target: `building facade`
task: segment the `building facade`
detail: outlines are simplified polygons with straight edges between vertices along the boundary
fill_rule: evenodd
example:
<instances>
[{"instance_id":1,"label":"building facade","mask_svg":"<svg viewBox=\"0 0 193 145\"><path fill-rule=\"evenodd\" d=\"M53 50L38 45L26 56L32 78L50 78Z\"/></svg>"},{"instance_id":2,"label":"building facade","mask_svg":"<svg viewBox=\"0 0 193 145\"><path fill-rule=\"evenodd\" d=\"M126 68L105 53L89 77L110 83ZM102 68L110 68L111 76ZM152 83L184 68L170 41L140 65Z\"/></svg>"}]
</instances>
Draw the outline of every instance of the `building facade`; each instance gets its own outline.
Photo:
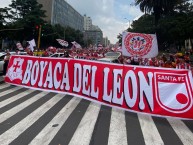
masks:
<instances>
[{"instance_id":1,"label":"building facade","mask_svg":"<svg viewBox=\"0 0 193 145\"><path fill-rule=\"evenodd\" d=\"M103 34L101 30L87 30L89 31L84 31L84 39L85 41L90 40L92 41L92 45L98 46L98 44L103 44Z\"/></svg>"},{"instance_id":2,"label":"building facade","mask_svg":"<svg viewBox=\"0 0 193 145\"><path fill-rule=\"evenodd\" d=\"M92 24L92 20L91 18L86 16L86 13L84 16L84 39L85 43L92 41L92 45L94 46L98 46L98 44L103 44L103 33L99 27L95 25Z\"/></svg>"},{"instance_id":3,"label":"building facade","mask_svg":"<svg viewBox=\"0 0 193 145\"><path fill-rule=\"evenodd\" d=\"M84 29L84 17L79 13L70 5L64 0L37 0L37 2L43 5L43 10L47 11L46 12L46 16L45 20L52 25L59 24L64 27L67 26L71 26L69 27L76 29L74 30L78 30L83 31Z\"/></svg>"},{"instance_id":4,"label":"building facade","mask_svg":"<svg viewBox=\"0 0 193 145\"><path fill-rule=\"evenodd\" d=\"M110 45L110 40L109 42L108 37L104 37L103 40L103 45L106 47Z\"/></svg>"},{"instance_id":5,"label":"building facade","mask_svg":"<svg viewBox=\"0 0 193 145\"><path fill-rule=\"evenodd\" d=\"M86 16L86 13L84 16L84 30L86 31L91 30L92 26L92 19L91 18Z\"/></svg>"}]
</instances>

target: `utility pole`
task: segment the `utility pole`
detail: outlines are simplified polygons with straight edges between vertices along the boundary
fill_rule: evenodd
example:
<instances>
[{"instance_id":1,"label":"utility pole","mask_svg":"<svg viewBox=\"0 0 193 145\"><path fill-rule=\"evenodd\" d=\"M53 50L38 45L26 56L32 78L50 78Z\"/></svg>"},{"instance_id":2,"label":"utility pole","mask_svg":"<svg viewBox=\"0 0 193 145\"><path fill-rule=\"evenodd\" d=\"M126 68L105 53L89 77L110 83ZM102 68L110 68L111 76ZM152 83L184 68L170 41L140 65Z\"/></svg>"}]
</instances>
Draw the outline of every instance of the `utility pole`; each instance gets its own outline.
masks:
<instances>
[{"instance_id":1,"label":"utility pole","mask_svg":"<svg viewBox=\"0 0 193 145\"><path fill-rule=\"evenodd\" d=\"M41 31L42 27L40 24L39 28L38 39L38 50L40 47L41 35Z\"/></svg>"},{"instance_id":2,"label":"utility pole","mask_svg":"<svg viewBox=\"0 0 193 145\"><path fill-rule=\"evenodd\" d=\"M4 50L4 39L2 39L2 50Z\"/></svg>"},{"instance_id":3,"label":"utility pole","mask_svg":"<svg viewBox=\"0 0 193 145\"><path fill-rule=\"evenodd\" d=\"M63 38L65 42L65 32L67 28L65 25L64 30L64 37Z\"/></svg>"}]
</instances>

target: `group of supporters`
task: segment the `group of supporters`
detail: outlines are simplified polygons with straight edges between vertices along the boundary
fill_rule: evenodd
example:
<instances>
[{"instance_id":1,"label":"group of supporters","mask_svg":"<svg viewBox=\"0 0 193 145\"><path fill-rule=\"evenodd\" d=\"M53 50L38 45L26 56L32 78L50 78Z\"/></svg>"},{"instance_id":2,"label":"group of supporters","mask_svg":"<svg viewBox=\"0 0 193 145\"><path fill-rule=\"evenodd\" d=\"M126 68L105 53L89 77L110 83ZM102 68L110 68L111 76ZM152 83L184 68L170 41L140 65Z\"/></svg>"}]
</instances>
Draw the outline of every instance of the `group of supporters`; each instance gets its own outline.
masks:
<instances>
[{"instance_id":1,"label":"group of supporters","mask_svg":"<svg viewBox=\"0 0 193 145\"><path fill-rule=\"evenodd\" d=\"M109 49L102 49L98 50L92 49L63 49L52 47L48 47L44 52L43 50L42 56L49 56L57 52L60 53L64 53L65 56L68 52L69 55L67 56L72 57L80 56L93 57L97 58L100 57L104 57L104 54L108 52L109 51L111 50Z\"/></svg>"},{"instance_id":2,"label":"group of supporters","mask_svg":"<svg viewBox=\"0 0 193 145\"><path fill-rule=\"evenodd\" d=\"M161 56L151 58L147 58L131 57L124 57L124 64L140 65L145 66L163 67L170 68L187 69L191 69L190 57L189 53L185 53L184 55L180 53L172 54L167 55L163 53Z\"/></svg>"},{"instance_id":3,"label":"group of supporters","mask_svg":"<svg viewBox=\"0 0 193 145\"><path fill-rule=\"evenodd\" d=\"M120 56L118 59L121 64L149 66L160 67L172 68L185 69L192 69L190 61L190 56L189 52L188 52L184 54L180 53L172 54L167 54L163 53L162 55L156 57L150 58L142 58L133 56L133 57L124 56ZM99 58L105 57L105 53L109 52L110 51L116 51L109 48L103 49L63 49L57 48L50 46L52 47L48 47L46 50L39 52L36 50L33 52L29 49L24 50L26 51L28 55L33 55L37 56L37 55L45 57L47 57L57 52L59 53L63 53L64 54L63 57L79 58L92 60L96 60Z\"/></svg>"},{"instance_id":4,"label":"group of supporters","mask_svg":"<svg viewBox=\"0 0 193 145\"><path fill-rule=\"evenodd\" d=\"M188 52L184 54L184 55L180 53L172 54L167 55L163 53L163 54L157 57L149 58L143 58L132 56L134 57L120 56L119 58L119 62L123 64L139 65L146 66L164 67L169 68L189 69L191 69L190 59L190 55ZM40 54L43 56L49 56L57 52L64 53L64 57L81 58L85 59L96 60L99 58L105 57L105 53L109 52L110 51L115 51L111 49L98 49L100 50L92 49L70 49L66 50L53 47L48 47L48 48ZM35 50L33 55L35 55L37 54Z\"/></svg>"}]
</instances>

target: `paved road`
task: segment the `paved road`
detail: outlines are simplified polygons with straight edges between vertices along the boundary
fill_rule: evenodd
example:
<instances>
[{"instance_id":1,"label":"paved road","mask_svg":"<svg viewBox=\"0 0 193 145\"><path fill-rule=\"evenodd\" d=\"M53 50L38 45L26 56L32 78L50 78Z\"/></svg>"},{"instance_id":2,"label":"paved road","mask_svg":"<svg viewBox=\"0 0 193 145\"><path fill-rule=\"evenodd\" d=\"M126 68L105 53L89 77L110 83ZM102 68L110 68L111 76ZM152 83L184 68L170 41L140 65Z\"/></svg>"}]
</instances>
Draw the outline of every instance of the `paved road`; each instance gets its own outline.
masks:
<instances>
[{"instance_id":1,"label":"paved road","mask_svg":"<svg viewBox=\"0 0 193 145\"><path fill-rule=\"evenodd\" d=\"M1 82L0 85L0 145L28 145L26 144L34 145L68 145L66 144L75 145L153 145L193 145L193 121L185 121L169 118L162 118L152 117L148 115L137 114L101 105L75 97L67 95L40 91L18 87Z\"/></svg>"},{"instance_id":2,"label":"paved road","mask_svg":"<svg viewBox=\"0 0 193 145\"><path fill-rule=\"evenodd\" d=\"M1 75L0 78L0 83L3 83L4 79L4 77L0 74Z\"/></svg>"}]
</instances>

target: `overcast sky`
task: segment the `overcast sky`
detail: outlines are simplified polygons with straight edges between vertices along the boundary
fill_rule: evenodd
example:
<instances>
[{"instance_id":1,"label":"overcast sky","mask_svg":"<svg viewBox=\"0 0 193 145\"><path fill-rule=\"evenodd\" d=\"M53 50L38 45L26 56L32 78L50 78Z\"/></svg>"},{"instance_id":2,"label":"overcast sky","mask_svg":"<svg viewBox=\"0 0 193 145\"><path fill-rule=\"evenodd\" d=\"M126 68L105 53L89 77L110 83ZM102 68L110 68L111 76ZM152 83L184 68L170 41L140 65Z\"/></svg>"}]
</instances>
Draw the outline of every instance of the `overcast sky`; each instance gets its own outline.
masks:
<instances>
[{"instance_id":1,"label":"overcast sky","mask_svg":"<svg viewBox=\"0 0 193 145\"><path fill-rule=\"evenodd\" d=\"M86 14L87 16L91 17L93 25L96 25L100 27L103 32L103 37L108 37L108 39L112 42L110 43L115 43L118 41L117 36L118 34L123 32L124 30L128 28L129 24L129 20L131 22L135 19L140 17L142 14L137 6L133 6L134 0L66 0L68 3L82 15ZM11 0L0 0L0 7L3 7L8 6L11 2Z\"/></svg>"}]
</instances>

